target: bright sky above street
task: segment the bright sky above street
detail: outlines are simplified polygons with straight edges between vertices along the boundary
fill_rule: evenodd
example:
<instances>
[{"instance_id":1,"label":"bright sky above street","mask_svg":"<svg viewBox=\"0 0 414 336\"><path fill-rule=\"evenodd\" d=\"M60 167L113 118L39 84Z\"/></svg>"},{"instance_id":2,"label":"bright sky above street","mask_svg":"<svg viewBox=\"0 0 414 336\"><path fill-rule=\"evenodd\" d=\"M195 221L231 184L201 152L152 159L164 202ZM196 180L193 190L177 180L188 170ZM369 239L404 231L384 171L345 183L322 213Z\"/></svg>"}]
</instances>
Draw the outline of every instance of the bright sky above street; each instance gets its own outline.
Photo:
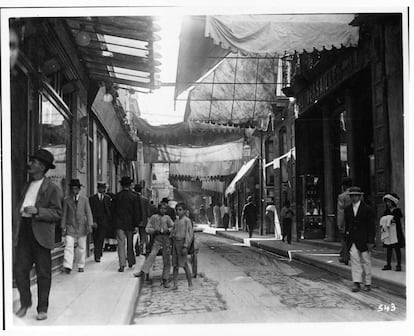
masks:
<instances>
[{"instance_id":1,"label":"bright sky above street","mask_svg":"<svg viewBox=\"0 0 414 336\"><path fill-rule=\"evenodd\" d=\"M139 93L138 97L138 101L141 112L141 117L145 119L150 123L154 125L176 123L182 121L185 108L185 101L178 101L174 107L174 86L164 86L150 94ZM173 83L176 79L177 62L179 45L179 37L181 26L182 16L178 15L167 15L163 16L159 16L156 22L161 27L161 31L155 33L160 36L161 40L157 42L157 51L163 57L159 59L162 64L160 67L161 71L158 75L161 82L168 83Z\"/></svg>"}]
</instances>

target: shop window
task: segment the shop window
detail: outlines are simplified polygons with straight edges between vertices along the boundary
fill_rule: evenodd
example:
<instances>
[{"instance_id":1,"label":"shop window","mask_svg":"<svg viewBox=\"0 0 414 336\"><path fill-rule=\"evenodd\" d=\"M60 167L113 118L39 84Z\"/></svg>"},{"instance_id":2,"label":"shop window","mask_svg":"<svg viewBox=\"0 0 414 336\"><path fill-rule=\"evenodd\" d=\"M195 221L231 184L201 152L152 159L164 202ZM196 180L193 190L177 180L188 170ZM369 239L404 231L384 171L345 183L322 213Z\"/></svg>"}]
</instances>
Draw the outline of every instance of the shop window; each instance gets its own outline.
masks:
<instances>
[{"instance_id":1,"label":"shop window","mask_svg":"<svg viewBox=\"0 0 414 336\"><path fill-rule=\"evenodd\" d=\"M98 132L97 135L97 177L98 181L102 181L103 179L103 134L100 132Z\"/></svg>"},{"instance_id":2,"label":"shop window","mask_svg":"<svg viewBox=\"0 0 414 336\"><path fill-rule=\"evenodd\" d=\"M347 113L346 111L342 111L339 115L340 135L340 153L341 173L341 177L345 177L350 175L350 169L348 161L348 157L347 152L348 152L347 137L347 131L348 133L347 124Z\"/></svg>"},{"instance_id":3,"label":"shop window","mask_svg":"<svg viewBox=\"0 0 414 336\"><path fill-rule=\"evenodd\" d=\"M48 171L46 175L61 189L64 196L67 191L66 183L67 184L66 178L68 175L68 169L69 167L68 160L70 160L69 150L70 146L70 123L64 116L61 110L55 106L49 98L45 95L41 95L40 125L39 130L40 139L39 143L41 147L46 149L52 153L54 157L54 163L56 168ZM57 225L55 243L61 243L61 233L59 227Z\"/></svg>"}]
</instances>

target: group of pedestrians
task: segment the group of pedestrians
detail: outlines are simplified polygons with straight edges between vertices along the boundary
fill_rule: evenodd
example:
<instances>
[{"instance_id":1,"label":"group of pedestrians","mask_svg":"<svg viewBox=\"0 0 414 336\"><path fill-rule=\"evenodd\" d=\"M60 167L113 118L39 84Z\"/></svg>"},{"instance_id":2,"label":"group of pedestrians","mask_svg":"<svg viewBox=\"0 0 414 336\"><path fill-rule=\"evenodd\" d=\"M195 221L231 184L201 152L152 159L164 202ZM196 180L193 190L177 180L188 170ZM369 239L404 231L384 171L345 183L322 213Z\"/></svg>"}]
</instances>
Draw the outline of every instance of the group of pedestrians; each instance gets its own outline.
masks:
<instances>
[{"instance_id":1,"label":"group of pedestrians","mask_svg":"<svg viewBox=\"0 0 414 336\"><path fill-rule=\"evenodd\" d=\"M65 246L64 250L63 273L70 274L76 264L78 272L84 272L87 249L87 236L92 233L94 245L94 262L101 262L104 241L106 234L115 226L119 266L118 271L123 272L126 266L133 267L136 262L136 255L148 254L150 247L148 234L152 236L154 242L150 256L145 265L152 264L160 246L163 248L164 262L165 286L169 285L170 256L170 242L172 242L174 275L174 288L177 287L178 267L184 267L190 286L192 286L188 265L186 259L188 249L193 241L193 231L192 224L185 213L186 207L182 202L177 205L178 218L175 224L176 216L174 210L167 205L169 199L163 199L156 214L152 205L141 193L140 185L130 188L133 180L126 175L119 180L122 190L111 197L106 193L107 185L103 182L97 182L97 193L89 197L80 195L82 185L79 179L71 179L68 185L70 194L64 198L60 188L47 177L46 173L55 167L52 153L44 149L40 149L30 156L27 168L29 181L22 191L13 213L13 268L20 299L20 306L16 313L17 317L24 317L32 304L30 284L30 274L34 263L37 279L38 302L37 307L37 320L47 319L47 315L52 277L52 265L51 252L55 244L55 227L60 226ZM137 241L134 247L133 238L138 233ZM144 268L148 274L149 268Z\"/></svg>"},{"instance_id":2,"label":"group of pedestrians","mask_svg":"<svg viewBox=\"0 0 414 336\"><path fill-rule=\"evenodd\" d=\"M231 219L231 213L230 208L227 203L227 200L222 203L218 202L214 204L212 202L206 210L205 205L201 205L199 211L199 222L202 224L208 224L215 227L222 228L226 230L229 228Z\"/></svg>"},{"instance_id":3,"label":"group of pedestrians","mask_svg":"<svg viewBox=\"0 0 414 336\"><path fill-rule=\"evenodd\" d=\"M352 186L352 179L348 177L343 179L343 187L344 191L338 196L337 211L337 221L338 227L343 235L339 261L347 265L350 260L351 266L352 278L353 284L352 291L357 292L363 289L370 292L372 280L371 252L375 245L376 228L374 210L363 201L363 193L360 188L356 186ZM398 208L399 196L394 193L387 193L383 198L386 208L380 220L379 226L381 230L381 240L387 249L387 264L381 269L384 271L391 270L392 251L395 250L397 259L397 265L394 271L401 271L401 250L405 245L405 241L401 223L402 213L400 208Z\"/></svg>"}]
</instances>

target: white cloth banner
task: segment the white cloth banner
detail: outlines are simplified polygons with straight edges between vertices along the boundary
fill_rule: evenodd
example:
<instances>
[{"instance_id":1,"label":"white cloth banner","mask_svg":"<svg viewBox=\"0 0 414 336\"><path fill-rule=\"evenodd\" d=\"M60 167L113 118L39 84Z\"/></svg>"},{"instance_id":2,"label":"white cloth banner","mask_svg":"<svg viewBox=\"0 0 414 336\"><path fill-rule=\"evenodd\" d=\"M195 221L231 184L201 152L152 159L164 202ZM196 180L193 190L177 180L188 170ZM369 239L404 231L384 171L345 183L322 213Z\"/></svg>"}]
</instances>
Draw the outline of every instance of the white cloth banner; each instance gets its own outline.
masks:
<instances>
[{"instance_id":1,"label":"white cloth banner","mask_svg":"<svg viewBox=\"0 0 414 336\"><path fill-rule=\"evenodd\" d=\"M294 159L296 158L295 147L291 149L286 153L279 157L274 159L271 161L267 163L265 163L265 168L270 167L268 166L273 165L273 169L277 169L280 168L280 160L285 158L285 156L288 160L289 162L292 158Z\"/></svg>"},{"instance_id":2,"label":"white cloth banner","mask_svg":"<svg viewBox=\"0 0 414 336\"><path fill-rule=\"evenodd\" d=\"M235 52L240 51L245 53L262 54L275 54L282 55L286 53L292 54L296 51L300 53L304 51L311 52L315 49L320 50L324 48L330 50L333 46L337 48L353 46L357 46L359 37L359 28L348 25L354 18L354 14L298 14L296 15L239 15L207 16L205 31L205 36L212 38L215 44L219 44L225 49L229 49Z\"/></svg>"},{"instance_id":3,"label":"white cloth banner","mask_svg":"<svg viewBox=\"0 0 414 336\"><path fill-rule=\"evenodd\" d=\"M170 175L181 175L195 177L224 176L230 175L238 172L242 165L242 160L235 160L231 161L227 160L212 162L207 161L205 162L183 163L170 163Z\"/></svg>"},{"instance_id":4,"label":"white cloth banner","mask_svg":"<svg viewBox=\"0 0 414 336\"><path fill-rule=\"evenodd\" d=\"M229 161L234 160L241 160L243 156L243 138L242 140L226 143L221 145L200 147L188 147L169 145L145 144L144 147L144 163L158 163L162 162L167 163L198 162L207 162L225 160Z\"/></svg>"}]
</instances>

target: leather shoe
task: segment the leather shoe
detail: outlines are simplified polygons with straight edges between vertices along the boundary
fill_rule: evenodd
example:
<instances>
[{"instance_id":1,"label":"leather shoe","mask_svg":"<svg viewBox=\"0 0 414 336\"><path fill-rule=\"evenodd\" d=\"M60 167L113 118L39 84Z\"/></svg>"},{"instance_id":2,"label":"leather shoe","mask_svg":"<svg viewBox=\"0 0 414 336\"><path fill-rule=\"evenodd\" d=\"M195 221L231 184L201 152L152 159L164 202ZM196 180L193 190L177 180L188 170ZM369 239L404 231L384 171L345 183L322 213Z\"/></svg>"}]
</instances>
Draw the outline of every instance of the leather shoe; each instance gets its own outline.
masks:
<instances>
[{"instance_id":1,"label":"leather shoe","mask_svg":"<svg viewBox=\"0 0 414 336\"><path fill-rule=\"evenodd\" d=\"M164 288L170 288L171 286L169 281L167 280L163 280L163 284Z\"/></svg>"},{"instance_id":2,"label":"leather shoe","mask_svg":"<svg viewBox=\"0 0 414 336\"><path fill-rule=\"evenodd\" d=\"M365 285L364 288L364 290L368 292L371 291L371 286L369 285Z\"/></svg>"},{"instance_id":3,"label":"leather shoe","mask_svg":"<svg viewBox=\"0 0 414 336\"><path fill-rule=\"evenodd\" d=\"M30 307L31 306L26 306L24 307L20 307L15 314L16 314L17 317L21 318L25 316L27 312L27 311Z\"/></svg>"},{"instance_id":4,"label":"leather shoe","mask_svg":"<svg viewBox=\"0 0 414 336\"><path fill-rule=\"evenodd\" d=\"M95 262L99 262L98 263L101 261L100 258L95 258Z\"/></svg>"},{"instance_id":5,"label":"leather shoe","mask_svg":"<svg viewBox=\"0 0 414 336\"><path fill-rule=\"evenodd\" d=\"M142 271L138 272L140 273L134 273L135 278L136 277L140 277L144 278L146 273Z\"/></svg>"},{"instance_id":6,"label":"leather shoe","mask_svg":"<svg viewBox=\"0 0 414 336\"><path fill-rule=\"evenodd\" d=\"M38 314L36 318L38 320L46 320L47 318L47 312L38 312Z\"/></svg>"},{"instance_id":7,"label":"leather shoe","mask_svg":"<svg viewBox=\"0 0 414 336\"><path fill-rule=\"evenodd\" d=\"M360 291L360 284L358 283L354 283L353 287L352 288L352 292L356 292Z\"/></svg>"},{"instance_id":8,"label":"leather shoe","mask_svg":"<svg viewBox=\"0 0 414 336\"><path fill-rule=\"evenodd\" d=\"M402 271L402 269L400 265L397 265L395 271Z\"/></svg>"},{"instance_id":9,"label":"leather shoe","mask_svg":"<svg viewBox=\"0 0 414 336\"><path fill-rule=\"evenodd\" d=\"M64 267L63 270L64 273L69 274L71 273L71 269L67 267Z\"/></svg>"},{"instance_id":10,"label":"leather shoe","mask_svg":"<svg viewBox=\"0 0 414 336\"><path fill-rule=\"evenodd\" d=\"M84 268L78 268L78 272L84 272Z\"/></svg>"},{"instance_id":11,"label":"leather shoe","mask_svg":"<svg viewBox=\"0 0 414 336\"><path fill-rule=\"evenodd\" d=\"M381 269L384 270L391 270L391 266L390 265L386 265Z\"/></svg>"},{"instance_id":12,"label":"leather shoe","mask_svg":"<svg viewBox=\"0 0 414 336\"><path fill-rule=\"evenodd\" d=\"M118 270L118 272L124 272L124 266L120 266Z\"/></svg>"}]
</instances>

